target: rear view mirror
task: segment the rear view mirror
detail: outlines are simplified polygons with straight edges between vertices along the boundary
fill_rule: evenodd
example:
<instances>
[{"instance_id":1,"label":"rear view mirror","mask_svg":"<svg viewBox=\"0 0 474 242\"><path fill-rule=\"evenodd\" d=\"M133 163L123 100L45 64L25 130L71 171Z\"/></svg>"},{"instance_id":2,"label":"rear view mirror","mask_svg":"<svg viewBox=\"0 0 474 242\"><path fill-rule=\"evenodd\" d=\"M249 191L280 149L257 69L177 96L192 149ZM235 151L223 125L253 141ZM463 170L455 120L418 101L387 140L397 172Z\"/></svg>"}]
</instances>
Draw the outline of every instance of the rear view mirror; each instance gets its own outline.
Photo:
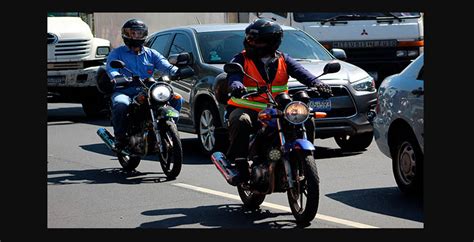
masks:
<instances>
[{"instance_id":1,"label":"rear view mirror","mask_svg":"<svg viewBox=\"0 0 474 242\"><path fill-rule=\"evenodd\" d=\"M125 63L123 61L117 60L113 60L110 62L110 66L113 68L123 68L125 67Z\"/></svg>"},{"instance_id":2,"label":"rear view mirror","mask_svg":"<svg viewBox=\"0 0 474 242\"><path fill-rule=\"evenodd\" d=\"M224 65L224 71L229 74L243 74L244 72L243 67L238 63L228 63Z\"/></svg>"},{"instance_id":3,"label":"rear view mirror","mask_svg":"<svg viewBox=\"0 0 474 242\"><path fill-rule=\"evenodd\" d=\"M191 54L187 52L182 52L184 53L174 54L173 54L168 57L168 61L173 65L180 66L190 65L192 62Z\"/></svg>"}]
</instances>

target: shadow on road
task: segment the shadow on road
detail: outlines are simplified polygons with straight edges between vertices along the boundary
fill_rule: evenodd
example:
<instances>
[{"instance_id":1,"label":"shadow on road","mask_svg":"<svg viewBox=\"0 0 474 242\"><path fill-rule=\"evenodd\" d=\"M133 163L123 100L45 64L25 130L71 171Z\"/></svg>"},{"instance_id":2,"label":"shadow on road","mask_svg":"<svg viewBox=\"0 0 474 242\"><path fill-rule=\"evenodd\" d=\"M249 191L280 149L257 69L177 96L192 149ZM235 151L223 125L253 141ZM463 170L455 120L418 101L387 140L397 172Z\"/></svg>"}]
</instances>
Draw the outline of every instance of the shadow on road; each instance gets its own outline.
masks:
<instances>
[{"instance_id":1,"label":"shadow on road","mask_svg":"<svg viewBox=\"0 0 474 242\"><path fill-rule=\"evenodd\" d=\"M84 184L108 184L112 183L125 184L158 183L168 181L165 175L160 172L126 172L119 168L108 168L104 169L75 170L48 171L48 185L61 185Z\"/></svg>"},{"instance_id":2,"label":"shadow on road","mask_svg":"<svg viewBox=\"0 0 474 242\"><path fill-rule=\"evenodd\" d=\"M148 216L167 216L164 219L141 224L139 228L171 228L184 225L189 225L198 224L210 228L240 228L265 229L298 228L294 220L282 220L260 221L271 218L275 218L281 215L291 215L291 213L277 213L266 210L259 209L257 210L248 210L240 204L226 204L224 205L218 205L200 206L192 208L176 208L152 210L143 212L142 214Z\"/></svg>"},{"instance_id":3,"label":"shadow on road","mask_svg":"<svg viewBox=\"0 0 474 242\"><path fill-rule=\"evenodd\" d=\"M48 126L57 125L65 125L77 123L84 123L103 126L111 126L110 120L106 117L102 118L91 118L87 117L83 111L81 106L76 107L68 107L49 109L47 111L47 118Z\"/></svg>"},{"instance_id":4,"label":"shadow on road","mask_svg":"<svg viewBox=\"0 0 474 242\"><path fill-rule=\"evenodd\" d=\"M399 191L397 187L388 187L386 188L379 188L355 190L351 190L328 194L326 196L350 206L360 209L386 215L410 220L419 222L423 222L423 202L421 196L406 196Z\"/></svg>"},{"instance_id":5,"label":"shadow on road","mask_svg":"<svg viewBox=\"0 0 474 242\"><path fill-rule=\"evenodd\" d=\"M341 157L358 155L363 154L363 151L355 152L350 152L341 150L343 149L337 148L331 148L319 146L316 146L316 151L315 149L314 155L315 159L325 159L337 157Z\"/></svg>"},{"instance_id":6,"label":"shadow on road","mask_svg":"<svg viewBox=\"0 0 474 242\"><path fill-rule=\"evenodd\" d=\"M210 155L208 156L201 152L198 138L181 138L184 159L183 163L185 164L192 165L204 165L213 164L211 160Z\"/></svg>"}]
</instances>

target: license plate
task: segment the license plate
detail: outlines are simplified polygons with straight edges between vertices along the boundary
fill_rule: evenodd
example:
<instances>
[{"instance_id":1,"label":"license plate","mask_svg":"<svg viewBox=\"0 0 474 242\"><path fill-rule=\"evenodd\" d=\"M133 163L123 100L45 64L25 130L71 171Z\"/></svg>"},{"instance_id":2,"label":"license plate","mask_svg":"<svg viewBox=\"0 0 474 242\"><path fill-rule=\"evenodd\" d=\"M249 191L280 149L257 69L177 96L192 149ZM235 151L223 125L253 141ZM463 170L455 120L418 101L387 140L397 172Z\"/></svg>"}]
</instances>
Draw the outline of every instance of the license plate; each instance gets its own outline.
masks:
<instances>
[{"instance_id":1,"label":"license plate","mask_svg":"<svg viewBox=\"0 0 474 242\"><path fill-rule=\"evenodd\" d=\"M312 98L309 102L309 107L313 109L313 111L330 111L331 109L331 101L330 99L316 98Z\"/></svg>"},{"instance_id":2,"label":"license plate","mask_svg":"<svg viewBox=\"0 0 474 242\"><path fill-rule=\"evenodd\" d=\"M48 79L48 83L51 84L61 84L65 83L65 76L48 76L47 79Z\"/></svg>"}]
</instances>

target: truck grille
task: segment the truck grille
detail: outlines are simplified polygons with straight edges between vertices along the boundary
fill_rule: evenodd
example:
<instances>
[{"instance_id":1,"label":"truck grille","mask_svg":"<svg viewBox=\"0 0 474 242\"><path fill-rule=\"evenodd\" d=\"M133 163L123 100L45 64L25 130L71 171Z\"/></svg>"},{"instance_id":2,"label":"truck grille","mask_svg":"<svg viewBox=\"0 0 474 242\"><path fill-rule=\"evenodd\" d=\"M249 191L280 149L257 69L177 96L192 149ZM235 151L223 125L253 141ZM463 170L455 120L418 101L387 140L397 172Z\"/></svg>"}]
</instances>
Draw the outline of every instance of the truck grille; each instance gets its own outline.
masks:
<instances>
[{"instance_id":1,"label":"truck grille","mask_svg":"<svg viewBox=\"0 0 474 242\"><path fill-rule=\"evenodd\" d=\"M61 40L56 44L55 49L55 57L58 58L62 58L66 59L73 58L82 58L88 56L90 51L91 45L91 40L86 39L88 40Z\"/></svg>"}]
</instances>

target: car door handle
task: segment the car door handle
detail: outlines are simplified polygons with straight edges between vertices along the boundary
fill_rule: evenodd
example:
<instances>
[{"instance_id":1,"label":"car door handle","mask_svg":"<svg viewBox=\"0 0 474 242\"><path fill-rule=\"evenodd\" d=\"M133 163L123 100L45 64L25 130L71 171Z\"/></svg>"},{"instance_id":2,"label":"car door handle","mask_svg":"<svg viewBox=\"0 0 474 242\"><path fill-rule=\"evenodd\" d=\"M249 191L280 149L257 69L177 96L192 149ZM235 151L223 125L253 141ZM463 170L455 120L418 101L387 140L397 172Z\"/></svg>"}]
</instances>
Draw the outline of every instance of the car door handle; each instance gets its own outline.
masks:
<instances>
[{"instance_id":1,"label":"car door handle","mask_svg":"<svg viewBox=\"0 0 474 242\"><path fill-rule=\"evenodd\" d=\"M424 95L424 90L420 87L417 89L412 90L412 94L416 95L417 96Z\"/></svg>"}]
</instances>

